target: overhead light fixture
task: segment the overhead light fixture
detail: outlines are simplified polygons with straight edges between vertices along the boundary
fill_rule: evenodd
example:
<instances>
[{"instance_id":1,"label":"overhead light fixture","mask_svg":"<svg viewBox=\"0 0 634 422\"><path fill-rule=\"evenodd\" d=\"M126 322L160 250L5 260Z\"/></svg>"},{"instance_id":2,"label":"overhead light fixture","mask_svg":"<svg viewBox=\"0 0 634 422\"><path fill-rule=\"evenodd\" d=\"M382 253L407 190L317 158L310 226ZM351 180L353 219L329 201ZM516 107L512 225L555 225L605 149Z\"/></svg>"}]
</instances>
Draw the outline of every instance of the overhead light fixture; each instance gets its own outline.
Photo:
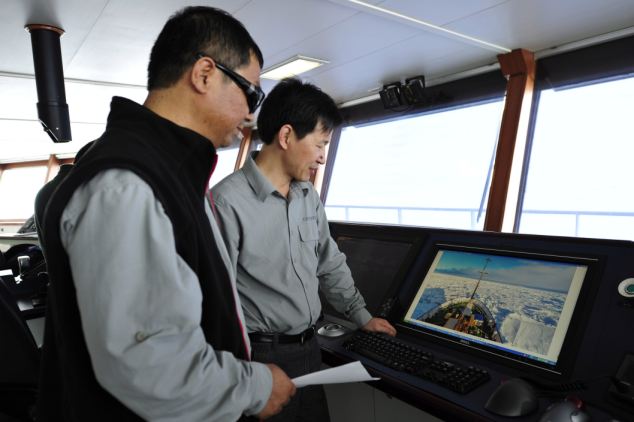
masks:
<instances>
[{"instance_id":1,"label":"overhead light fixture","mask_svg":"<svg viewBox=\"0 0 634 422\"><path fill-rule=\"evenodd\" d=\"M280 80L289 77L295 76L313 69L328 63L328 61L308 57L300 55L297 55L282 62L265 69L261 75L261 78L276 80Z\"/></svg>"}]
</instances>

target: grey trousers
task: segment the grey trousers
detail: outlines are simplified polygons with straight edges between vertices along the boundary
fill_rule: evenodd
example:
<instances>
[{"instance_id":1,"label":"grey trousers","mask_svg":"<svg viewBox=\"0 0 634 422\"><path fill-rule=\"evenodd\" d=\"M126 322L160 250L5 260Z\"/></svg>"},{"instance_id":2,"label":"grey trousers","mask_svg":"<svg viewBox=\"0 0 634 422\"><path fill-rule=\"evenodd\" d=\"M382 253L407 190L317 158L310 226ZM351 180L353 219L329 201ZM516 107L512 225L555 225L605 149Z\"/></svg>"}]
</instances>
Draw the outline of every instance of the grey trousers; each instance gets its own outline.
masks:
<instances>
[{"instance_id":1,"label":"grey trousers","mask_svg":"<svg viewBox=\"0 0 634 422\"><path fill-rule=\"evenodd\" d=\"M303 345L298 343L286 344L252 342L252 360L264 363L273 363L279 366L291 378L319 370L321 366L321 353L317 339L313 337ZM322 386L309 386L298 388L296 394L280 413L267 420L273 422L329 422L330 420L325 393Z\"/></svg>"}]
</instances>

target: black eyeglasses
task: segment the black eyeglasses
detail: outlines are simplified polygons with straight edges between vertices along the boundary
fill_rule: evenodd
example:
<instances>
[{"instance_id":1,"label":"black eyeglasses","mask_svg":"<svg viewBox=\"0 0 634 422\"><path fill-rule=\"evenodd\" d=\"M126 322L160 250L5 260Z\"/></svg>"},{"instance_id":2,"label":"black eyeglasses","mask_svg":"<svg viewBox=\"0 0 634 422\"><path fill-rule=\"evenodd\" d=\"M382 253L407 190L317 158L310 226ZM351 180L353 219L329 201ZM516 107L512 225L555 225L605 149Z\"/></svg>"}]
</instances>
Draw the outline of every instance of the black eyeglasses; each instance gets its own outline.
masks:
<instances>
[{"instance_id":1,"label":"black eyeglasses","mask_svg":"<svg viewBox=\"0 0 634 422\"><path fill-rule=\"evenodd\" d=\"M254 113L261 104L265 97L265 94L259 86L253 84L245 78L212 58L203 53L196 53L196 61L204 57L208 57L214 61L216 67L231 79L244 93L246 98L250 113Z\"/></svg>"}]
</instances>

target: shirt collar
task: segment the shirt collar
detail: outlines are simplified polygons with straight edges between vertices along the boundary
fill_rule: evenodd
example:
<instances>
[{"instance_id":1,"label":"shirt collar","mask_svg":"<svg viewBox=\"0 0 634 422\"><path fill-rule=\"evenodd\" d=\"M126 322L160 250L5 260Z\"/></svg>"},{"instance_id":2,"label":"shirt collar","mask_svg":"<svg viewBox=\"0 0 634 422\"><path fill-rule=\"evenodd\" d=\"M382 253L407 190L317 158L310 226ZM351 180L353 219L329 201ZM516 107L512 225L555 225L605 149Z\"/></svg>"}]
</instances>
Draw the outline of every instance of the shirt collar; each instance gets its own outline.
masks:
<instances>
[{"instance_id":1,"label":"shirt collar","mask_svg":"<svg viewBox=\"0 0 634 422\"><path fill-rule=\"evenodd\" d=\"M255 162L258 151L255 151L248 155L242 169L249 184L260 201L264 202L267 196L277 193L279 195L278 191L269 180L262 173ZM308 194L310 187L310 182L303 182L291 181L290 192L297 195L300 191L304 197ZM289 195L289 200L291 199L291 195Z\"/></svg>"}]
</instances>

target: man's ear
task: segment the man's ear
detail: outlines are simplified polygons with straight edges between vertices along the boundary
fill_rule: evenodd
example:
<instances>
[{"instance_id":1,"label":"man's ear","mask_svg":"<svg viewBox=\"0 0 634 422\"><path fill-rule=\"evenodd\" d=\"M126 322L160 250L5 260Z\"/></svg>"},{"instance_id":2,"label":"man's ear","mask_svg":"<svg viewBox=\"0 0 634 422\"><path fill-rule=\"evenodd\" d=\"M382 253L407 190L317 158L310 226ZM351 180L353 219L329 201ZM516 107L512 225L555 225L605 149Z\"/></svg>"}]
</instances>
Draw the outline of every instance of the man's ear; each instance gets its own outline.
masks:
<instances>
[{"instance_id":1,"label":"man's ear","mask_svg":"<svg viewBox=\"0 0 634 422\"><path fill-rule=\"evenodd\" d=\"M190 75L190 81L192 85L197 92L202 93L206 92L210 89L211 83L211 76L215 68L214 63L211 58L204 57L196 61L191 70Z\"/></svg>"},{"instance_id":2,"label":"man's ear","mask_svg":"<svg viewBox=\"0 0 634 422\"><path fill-rule=\"evenodd\" d=\"M277 134L277 141L280 146L283 150L287 150L292 136L293 136L293 130L292 126L288 124L284 124L279 130Z\"/></svg>"}]
</instances>

